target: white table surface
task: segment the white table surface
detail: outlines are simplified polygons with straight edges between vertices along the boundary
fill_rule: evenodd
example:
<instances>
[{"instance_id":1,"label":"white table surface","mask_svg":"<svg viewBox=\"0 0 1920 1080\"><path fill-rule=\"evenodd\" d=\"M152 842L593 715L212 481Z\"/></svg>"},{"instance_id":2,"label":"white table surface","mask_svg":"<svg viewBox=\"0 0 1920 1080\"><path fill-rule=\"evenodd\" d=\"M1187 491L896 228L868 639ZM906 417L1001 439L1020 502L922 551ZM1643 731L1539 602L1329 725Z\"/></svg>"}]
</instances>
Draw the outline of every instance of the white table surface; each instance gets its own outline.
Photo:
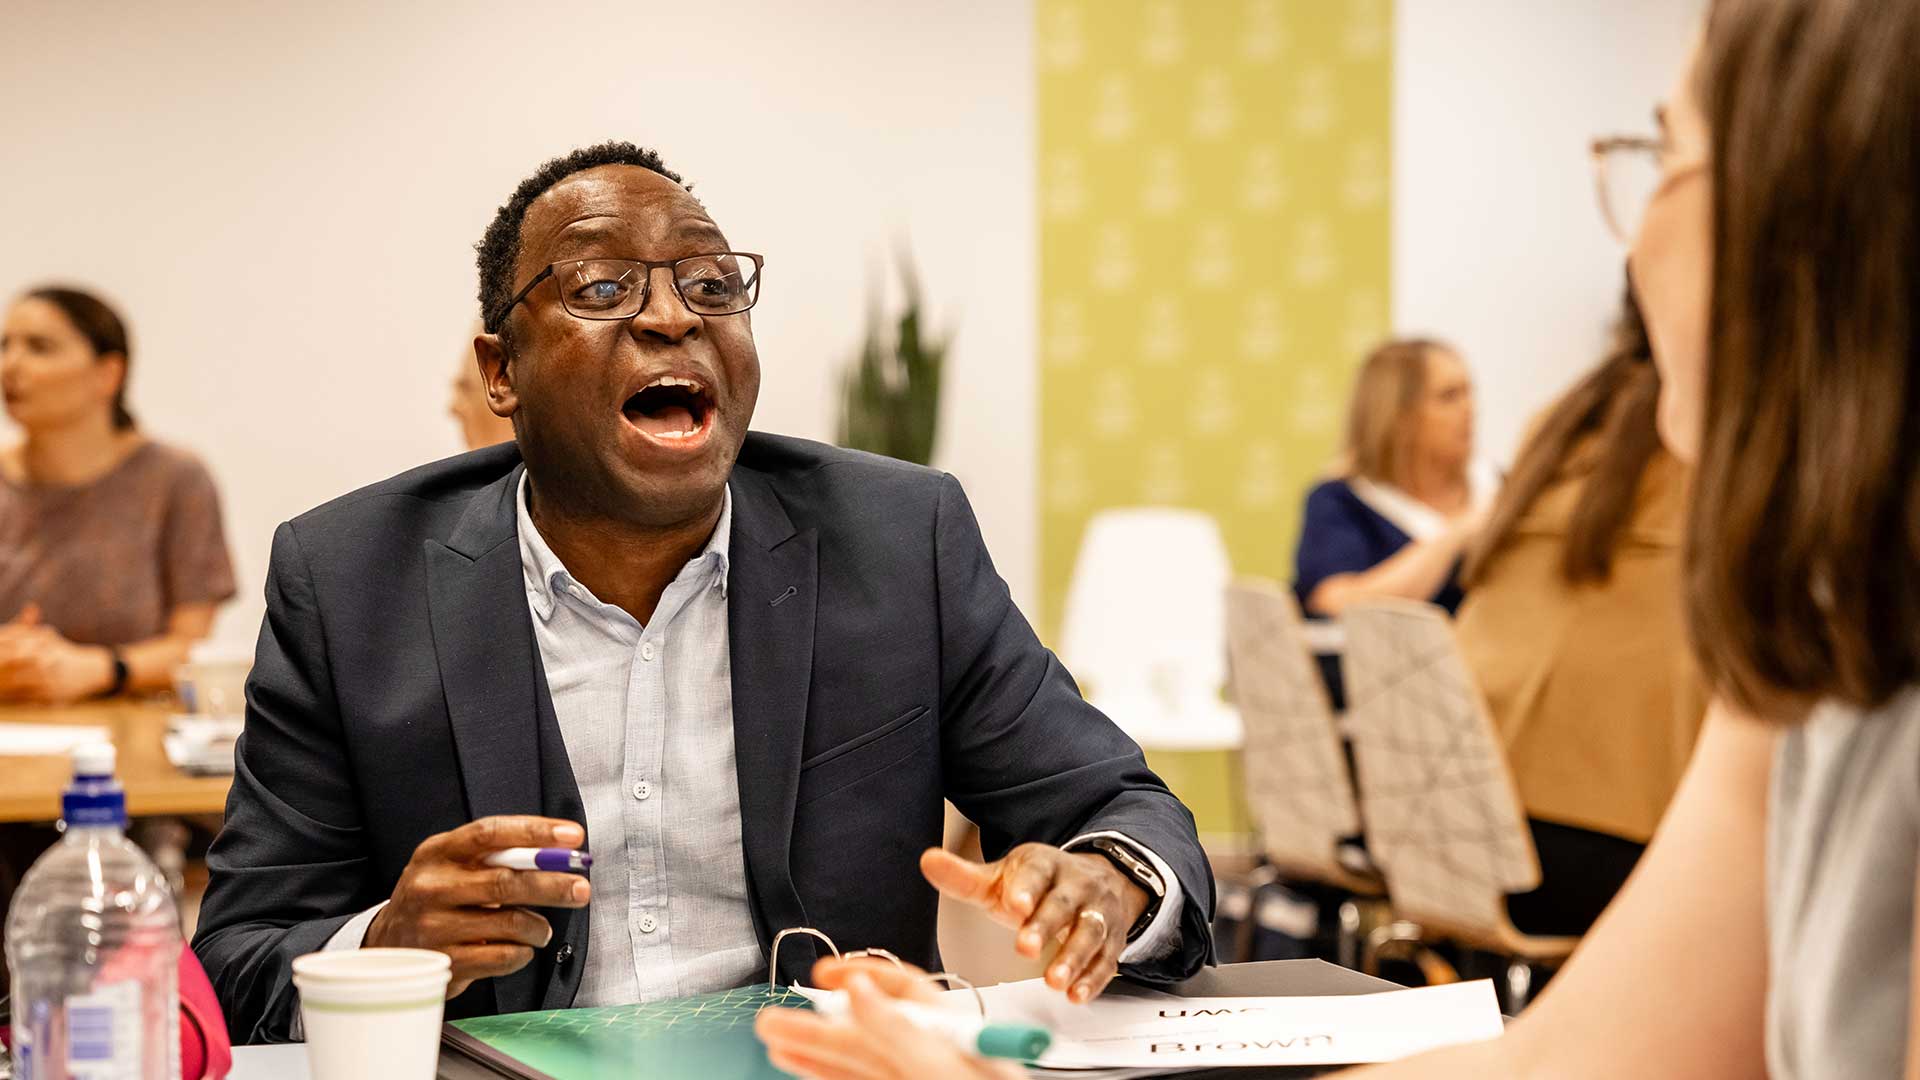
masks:
<instances>
[{"instance_id":1,"label":"white table surface","mask_svg":"<svg viewBox=\"0 0 1920 1080\"><path fill-rule=\"evenodd\" d=\"M282 1044L278 1045L236 1047L233 1052L234 1063L229 1080L308 1080L310 1074L305 1044Z\"/></svg>"}]
</instances>

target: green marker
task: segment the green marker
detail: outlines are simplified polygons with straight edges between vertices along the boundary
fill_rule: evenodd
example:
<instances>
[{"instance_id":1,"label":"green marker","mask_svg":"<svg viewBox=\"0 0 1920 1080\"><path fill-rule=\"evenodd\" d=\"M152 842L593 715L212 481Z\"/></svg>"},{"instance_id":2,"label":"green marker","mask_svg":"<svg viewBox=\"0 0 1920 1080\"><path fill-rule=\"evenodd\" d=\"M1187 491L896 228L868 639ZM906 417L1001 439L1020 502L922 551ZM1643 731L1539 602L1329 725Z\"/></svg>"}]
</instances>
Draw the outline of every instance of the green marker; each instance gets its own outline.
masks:
<instances>
[{"instance_id":1,"label":"green marker","mask_svg":"<svg viewBox=\"0 0 1920 1080\"><path fill-rule=\"evenodd\" d=\"M1051 1034L1044 1028L1033 1025L990 1023L977 1015L954 1012L909 1002L894 1002L893 1007L915 1028L945 1040L957 1047L983 1056L1029 1062L1038 1060L1051 1044ZM816 1011L832 1019L850 1016L850 1002L844 990L813 997Z\"/></svg>"}]
</instances>

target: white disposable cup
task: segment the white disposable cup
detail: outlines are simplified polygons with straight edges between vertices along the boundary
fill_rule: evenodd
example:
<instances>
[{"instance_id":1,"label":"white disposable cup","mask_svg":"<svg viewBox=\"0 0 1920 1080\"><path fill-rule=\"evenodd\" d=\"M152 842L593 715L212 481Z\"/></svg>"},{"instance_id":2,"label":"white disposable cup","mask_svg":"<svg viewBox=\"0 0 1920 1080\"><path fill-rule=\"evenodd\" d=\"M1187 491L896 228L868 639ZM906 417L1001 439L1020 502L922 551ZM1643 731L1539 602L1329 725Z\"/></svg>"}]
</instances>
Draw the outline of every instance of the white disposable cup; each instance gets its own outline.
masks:
<instances>
[{"instance_id":1,"label":"white disposable cup","mask_svg":"<svg viewBox=\"0 0 1920 1080\"><path fill-rule=\"evenodd\" d=\"M191 659L176 669L176 692L181 690L180 682L191 687L191 702L182 702L192 713L217 718L239 718L244 716L246 708L244 691L252 664L251 657L197 652Z\"/></svg>"},{"instance_id":2,"label":"white disposable cup","mask_svg":"<svg viewBox=\"0 0 1920 1080\"><path fill-rule=\"evenodd\" d=\"M369 1076L397 1080L433 1080L437 1063L445 995L450 976L450 961L444 953L414 949L372 948L307 954L293 960L293 981L299 993L312 1080L360 1080Z\"/></svg>"}]
</instances>

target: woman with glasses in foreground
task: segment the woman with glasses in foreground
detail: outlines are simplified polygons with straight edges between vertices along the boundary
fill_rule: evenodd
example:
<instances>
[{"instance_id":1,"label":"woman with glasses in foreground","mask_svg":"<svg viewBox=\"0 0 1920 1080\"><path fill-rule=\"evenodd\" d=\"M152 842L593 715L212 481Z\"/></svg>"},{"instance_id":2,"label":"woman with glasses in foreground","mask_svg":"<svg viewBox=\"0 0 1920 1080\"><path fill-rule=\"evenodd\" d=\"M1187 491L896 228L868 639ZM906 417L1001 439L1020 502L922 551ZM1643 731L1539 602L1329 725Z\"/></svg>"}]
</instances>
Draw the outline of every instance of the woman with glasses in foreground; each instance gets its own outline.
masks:
<instances>
[{"instance_id":1,"label":"woman with glasses in foreground","mask_svg":"<svg viewBox=\"0 0 1920 1080\"><path fill-rule=\"evenodd\" d=\"M1684 561L1693 649L1716 700L1675 802L1634 874L1565 970L1503 1037L1357 1073L1363 1077L1522 1077L1853 1078L1920 1077L1920 1053L1909 1045L1920 833L1920 345L1914 323L1920 276L1920 0L1717 0L1701 50L1666 104L1657 141L1612 141L1607 152L1655 152L1662 176L1633 231L1631 269L1663 379L1658 426L1669 448L1696 467ZM895 1076L890 1064L806 1054L841 1047L819 1028L763 1021L773 1052L819 1076ZM869 998L866 1026L889 1019Z\"/></svg>"}]
</instances>

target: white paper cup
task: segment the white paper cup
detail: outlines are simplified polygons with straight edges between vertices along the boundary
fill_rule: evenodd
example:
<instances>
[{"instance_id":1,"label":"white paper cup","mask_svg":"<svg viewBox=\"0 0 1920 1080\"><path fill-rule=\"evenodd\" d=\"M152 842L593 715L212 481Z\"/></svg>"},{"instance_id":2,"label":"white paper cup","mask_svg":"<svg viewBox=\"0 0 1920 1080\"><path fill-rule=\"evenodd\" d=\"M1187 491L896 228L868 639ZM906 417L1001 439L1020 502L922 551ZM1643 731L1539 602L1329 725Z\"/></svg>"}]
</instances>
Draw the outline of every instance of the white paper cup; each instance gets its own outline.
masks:
<instances>
[{"instance_id":1,"label":"white paper cup","mask_svg":"<svg viewBox=\"0 0 1920 1080\"><path fill-rule=\"evenodd\" d=\"M185 712L212 717L244 717L246 709L244 690L252 664L251 655L196 651L190 659L176 668L174 675L176 696Z\"/></svg>"},{"instance_id":2,"label":"white paper cup","mask_svg":"<svg viewBox=\"0 0 1920 1080\"><path fill-rule=\"evenodd\" d=\"M309 954L293 960L293 981L299 993L312 1080L360 1080L369 1076L397 1080L435 1080L445 995L450 976L450 961L444 953L413 949L370 948Z\"/></svg>"}]
</instances>

